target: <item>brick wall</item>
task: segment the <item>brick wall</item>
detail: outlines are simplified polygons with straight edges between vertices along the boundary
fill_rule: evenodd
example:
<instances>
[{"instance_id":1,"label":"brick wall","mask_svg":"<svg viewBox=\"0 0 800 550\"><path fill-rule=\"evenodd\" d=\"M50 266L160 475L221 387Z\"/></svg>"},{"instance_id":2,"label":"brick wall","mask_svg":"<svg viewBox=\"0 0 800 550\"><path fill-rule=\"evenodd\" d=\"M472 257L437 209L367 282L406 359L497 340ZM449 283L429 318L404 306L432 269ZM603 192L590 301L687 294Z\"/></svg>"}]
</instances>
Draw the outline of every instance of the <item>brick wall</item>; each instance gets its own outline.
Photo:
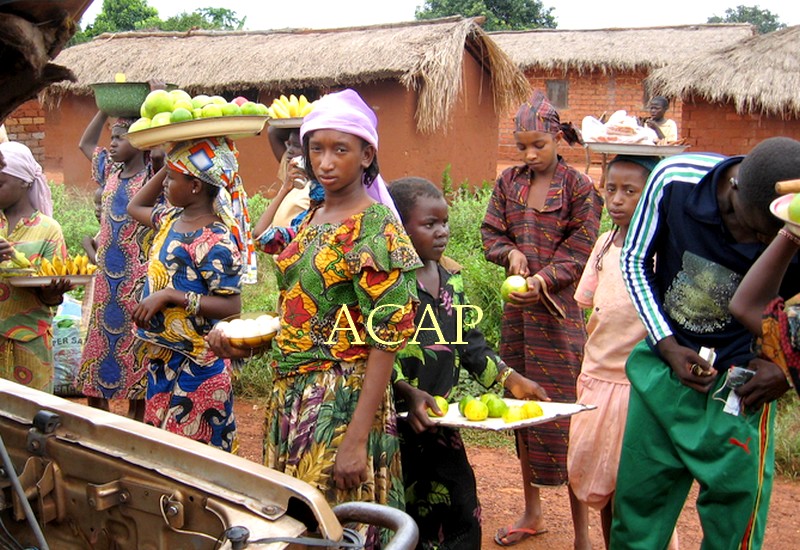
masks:
<instances>
[{"instance_id":1,"label":"brick wall","mask_svg":"<svg viewBox=\"0 0 800 550\"><path fill-rule=\"evenodd\" d=\"M681 126L688 143L693 151L712 151L727 155L745 154L762 140L775 136L784 136L800 140L800 119L779 117L774 115L750 114L737 114L732 104L710 104L702 100L684 100Z\"/></svg>"},{"instance_id":2,"label":"brick wall","mask_svg":"<svg viewBox=\"0 0 800 550\"><path fill-rule=\"evenodd\" d=\"M568 106L559 110L561 122L571 122L580 129L584 117L589 115L599 117L605 112L609 115L618 110L625 110L630 115L649 116L645 99L643 80L647 75L647 71L612 72L592 71L587 73L536 70L527 74L531 88L546 91L546 80L568 80ZM517 162L519 158L513 135L513 111L501 117L498 154L501 161ZM578 145L570 147L564 143L559 148L559 153L571 164L583 170L586 164L586 154L584 149ZM681 118L681 106L679 102L670 106L666 116L675 120L678 126L679 136L682 137ZM600 163L600 157L596 154L591 162Z\"/></svg>"},{"instance_id":3,"label":"brick wall","mask_svg":"<svg viewBox=\"0 0 800 550\"><path fill-rule=\"evenodd\" d=\"M8 116L4 122L7 134L10 140L21 142L29 147L38 162L44 163L45 153L44 143L45 133L45 112L37 100L30 100L19 107Z\"/></svg>"}]
</instances>

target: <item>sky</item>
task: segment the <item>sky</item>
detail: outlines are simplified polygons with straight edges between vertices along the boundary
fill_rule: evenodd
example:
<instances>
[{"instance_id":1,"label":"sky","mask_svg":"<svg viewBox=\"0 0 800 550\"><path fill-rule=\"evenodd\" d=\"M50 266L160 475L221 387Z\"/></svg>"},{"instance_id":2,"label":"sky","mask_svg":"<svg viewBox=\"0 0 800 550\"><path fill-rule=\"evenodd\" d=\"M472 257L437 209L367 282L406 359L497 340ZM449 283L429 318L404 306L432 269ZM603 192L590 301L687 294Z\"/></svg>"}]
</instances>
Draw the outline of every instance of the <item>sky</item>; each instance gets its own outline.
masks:
<instances>
[{"instance_id":1,"label":"sky","mask_svg":"<svg viewBox=\"0 0 800 550\"><path fill-rule=\"evenodd\" d=\"M246 16L245 30L257 30L292 28L328 28L379 24L414 20L415 7L424 4L423 0L302 0L296 2L272 0L261 2L250 0L148 0L148 4L158 10L161 20L179 13L205 7L224 7L235 12L240 19ZM553 13L560 29L583 29L621 27L641 27L703 23L713 15L724 17L726 9L740 5L757 6L776 14L781 22L790 26L800 24L800 4L783 0L670 0L666 2L653 2L610 0L543 0L544 7L554 7ZM82 28L92 21L102 7L102 0L94 0L81 21Z\"/></svg>"}]
</instances>

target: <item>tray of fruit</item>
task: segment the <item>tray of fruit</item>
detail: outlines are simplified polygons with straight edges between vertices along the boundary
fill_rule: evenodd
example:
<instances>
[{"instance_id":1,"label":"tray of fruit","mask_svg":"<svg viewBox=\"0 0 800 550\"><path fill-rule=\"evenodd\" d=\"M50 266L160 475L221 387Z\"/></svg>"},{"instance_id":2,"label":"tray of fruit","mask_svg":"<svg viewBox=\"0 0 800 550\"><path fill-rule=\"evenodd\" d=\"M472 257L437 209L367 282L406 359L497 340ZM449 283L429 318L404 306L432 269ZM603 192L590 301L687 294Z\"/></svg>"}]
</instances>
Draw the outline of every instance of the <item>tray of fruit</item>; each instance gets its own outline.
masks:
<instances>
[{"instance_id":1,"label":"tray of fruit","mask_svg":"<svg viewBox=\"0 0 800 550\"><path fill-rule=\"evenodd\" d=\"M3 276L7 277L8 284L19 287L37 287L48 286L55 280L60 281L64 280L73 285L84 285L93 279L97 266L89 262L88 256L84 255L67 256L64 260L57 256L51 261L45 257L28 268L21 268L11 271L3 271Z\"/></svg>"},{"instance_id":2,"label":"tray of fruit","mask_svg":"<svg viewBox=\"0 0 800 550\"><path fill-rule=\"evenodd\" d=\"M255 349L263 347L272 340L280 328L280 318L273 312L249 312L236 316L230 317L218 322L214 328L221 331L228 339L232 346L242 349Z\"/></svg>"},{"instance_id":3,"label":"tray of fruit","mask_svg":"<svg viewBox=\"0 0 800 550\"><path fill-rule=\"evenodd\" d=\"M584 404L520 400L500 397L495 394L486 393L480 398L466 396L458 403L447 403L446 408L444 398L436 397L440 410L446 411L443 416L436 416L431 409L428 413L432 421L443 426L495 431L519 429L571 416L578 413L596 408L596 406ZM405 417L408 413L402 412L398 416Z\"/></svg>"},{"instance_id":4,"label":"tray of fruit","mask_svg":"<svg viewBox=\"0 0 800 550\"><path fill-rule=\"evenodd\" d=\"M299 128L302 124L303 118L313 110L316 101L310 103L304 95L296 96L292 93L288 98L284 95L274 99L272 103L267 109L267 113L270 117L268 121L268 125L278 128Z\"/></svg>"},{"instance_id":5,"label":"tray of fruit","mask_svg":"<svg viewBox=\"0 0 800 550\"><path fill-rule=\"evenodd\" d=\"M139 109L140 117L128 128L127 139L136 148L145 149L168 143L208 137L227 136L233 139L258 135L263 129L269 116L267 107L241 96L235 98L229 102L221 96L211 96L203 94L192 96L182 89L167 90L154 90L147 95Z\"/></svg>"},{"instance_id":6,"label":"tray of fruit","mask_svg":"<svg viewBox=\"0 0 800 550\"><path fill-rule=\"evenodd\" d=\"M787 223L796 227L800 228L800 194L796 193L789 193L776 198L770 205L770 210L774 216Z\"/></svg>"}]
</instances>

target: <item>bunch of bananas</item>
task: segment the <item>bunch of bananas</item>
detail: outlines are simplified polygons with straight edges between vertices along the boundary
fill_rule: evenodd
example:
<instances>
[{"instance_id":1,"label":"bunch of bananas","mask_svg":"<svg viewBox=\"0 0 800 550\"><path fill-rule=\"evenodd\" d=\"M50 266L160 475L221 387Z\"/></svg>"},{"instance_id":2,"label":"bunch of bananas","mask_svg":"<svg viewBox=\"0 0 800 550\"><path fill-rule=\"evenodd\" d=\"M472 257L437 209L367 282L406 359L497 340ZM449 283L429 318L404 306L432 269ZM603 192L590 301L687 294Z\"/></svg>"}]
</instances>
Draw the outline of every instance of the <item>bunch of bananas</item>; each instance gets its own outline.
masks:
<instances>
[{"instance_id":1,"label":"bunch of bananas","mask_svg":"<svg viewBox=\"0 0 800 550\"><path fill-rule=\"evenodd\" d=\"M85 275L93 274L96 270L97 266L90 263L87 255L83 254L72 257L68 256L63 259L57 256L53 258L52 262L46 258L42 258L38 266L38 275L48 277L56 276Z\"/></svg>"},{"instance_id":2,"label":"bunch of bananas","mask_svg":"<svg viewBox=\"0 0 800 550\"><path fill-rule=\"evenodd\" d=\"M268 108L268 113L271 118L290 118L303 117L312 111L316 102L309 102L303 94L298 98L292 93L288 98L284 95L274 99L272 103Z\"/></svg>"}]
</instances>

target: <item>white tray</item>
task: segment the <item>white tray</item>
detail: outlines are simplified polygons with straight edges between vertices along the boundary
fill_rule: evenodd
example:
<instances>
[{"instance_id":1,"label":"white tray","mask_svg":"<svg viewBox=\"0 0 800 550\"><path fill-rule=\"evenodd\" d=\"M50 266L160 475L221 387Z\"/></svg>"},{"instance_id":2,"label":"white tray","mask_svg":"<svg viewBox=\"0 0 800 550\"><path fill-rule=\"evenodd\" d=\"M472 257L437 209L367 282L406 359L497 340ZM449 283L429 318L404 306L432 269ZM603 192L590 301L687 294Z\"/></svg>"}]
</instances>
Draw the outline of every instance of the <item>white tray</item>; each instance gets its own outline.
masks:
<instances>
[{"instance_id":1,"label":"white tray","mask_svg":"<svg viewBox=\"0 0 800 550\"><path fill-rule=\"evenodd\" d=\"M228 136L232 139L254 136L261 132L268 118L266 115L239 115L196 119L127 133L126 137L132 146L138 149L146 149L167 143L177 142L208 137Z\"/></svg>"},{"instance_id":2,"label":"white tray","mask_svg":"<svg viewBox=\"0 0 800 550\"><path fill-rule=\"evenodd\" d=\"M84 285L90 281L94 275L72 275L70 276L27 276L9 277L7 280L11 286L22 287L42 287L49 286L53 280L61 281L64 280L75 286Z\"/></svg>"},{"instance_id":3,"label":"white tray","mask_svg":"<svg viewBox=\"0 0 800 550\"><path fill-rule=\"evenodd\" d=\"M494 431L510 430L528 427L552 421L561 418L565 418L584 411L595 409L596 405L586 405L578 403L566 403L537 401L544 412L543 416L507 423L501 418L488 418L482 421L471 421L462 416L458 409L458 403L450 403L447 414L441 417L430 417L433 422L444 426ZM525 404L524 400L505 398L504 401L510 406ZM403 418L407 416L407 412L402 412L397 415Z\"/></svg>"},{"instance_id":4,"label":"white tray","mask_svg":"<svg viewBox=\"0 0 800 550\"><path fill-rule=\"evenodd\" d=\"M585 146L589 151L593 152L609 154L623 154L641 156L672 156L683 152L690 146L684 145L660 145L632 144L608 142L586 142Z\"/></svg>"}]
</instances>

